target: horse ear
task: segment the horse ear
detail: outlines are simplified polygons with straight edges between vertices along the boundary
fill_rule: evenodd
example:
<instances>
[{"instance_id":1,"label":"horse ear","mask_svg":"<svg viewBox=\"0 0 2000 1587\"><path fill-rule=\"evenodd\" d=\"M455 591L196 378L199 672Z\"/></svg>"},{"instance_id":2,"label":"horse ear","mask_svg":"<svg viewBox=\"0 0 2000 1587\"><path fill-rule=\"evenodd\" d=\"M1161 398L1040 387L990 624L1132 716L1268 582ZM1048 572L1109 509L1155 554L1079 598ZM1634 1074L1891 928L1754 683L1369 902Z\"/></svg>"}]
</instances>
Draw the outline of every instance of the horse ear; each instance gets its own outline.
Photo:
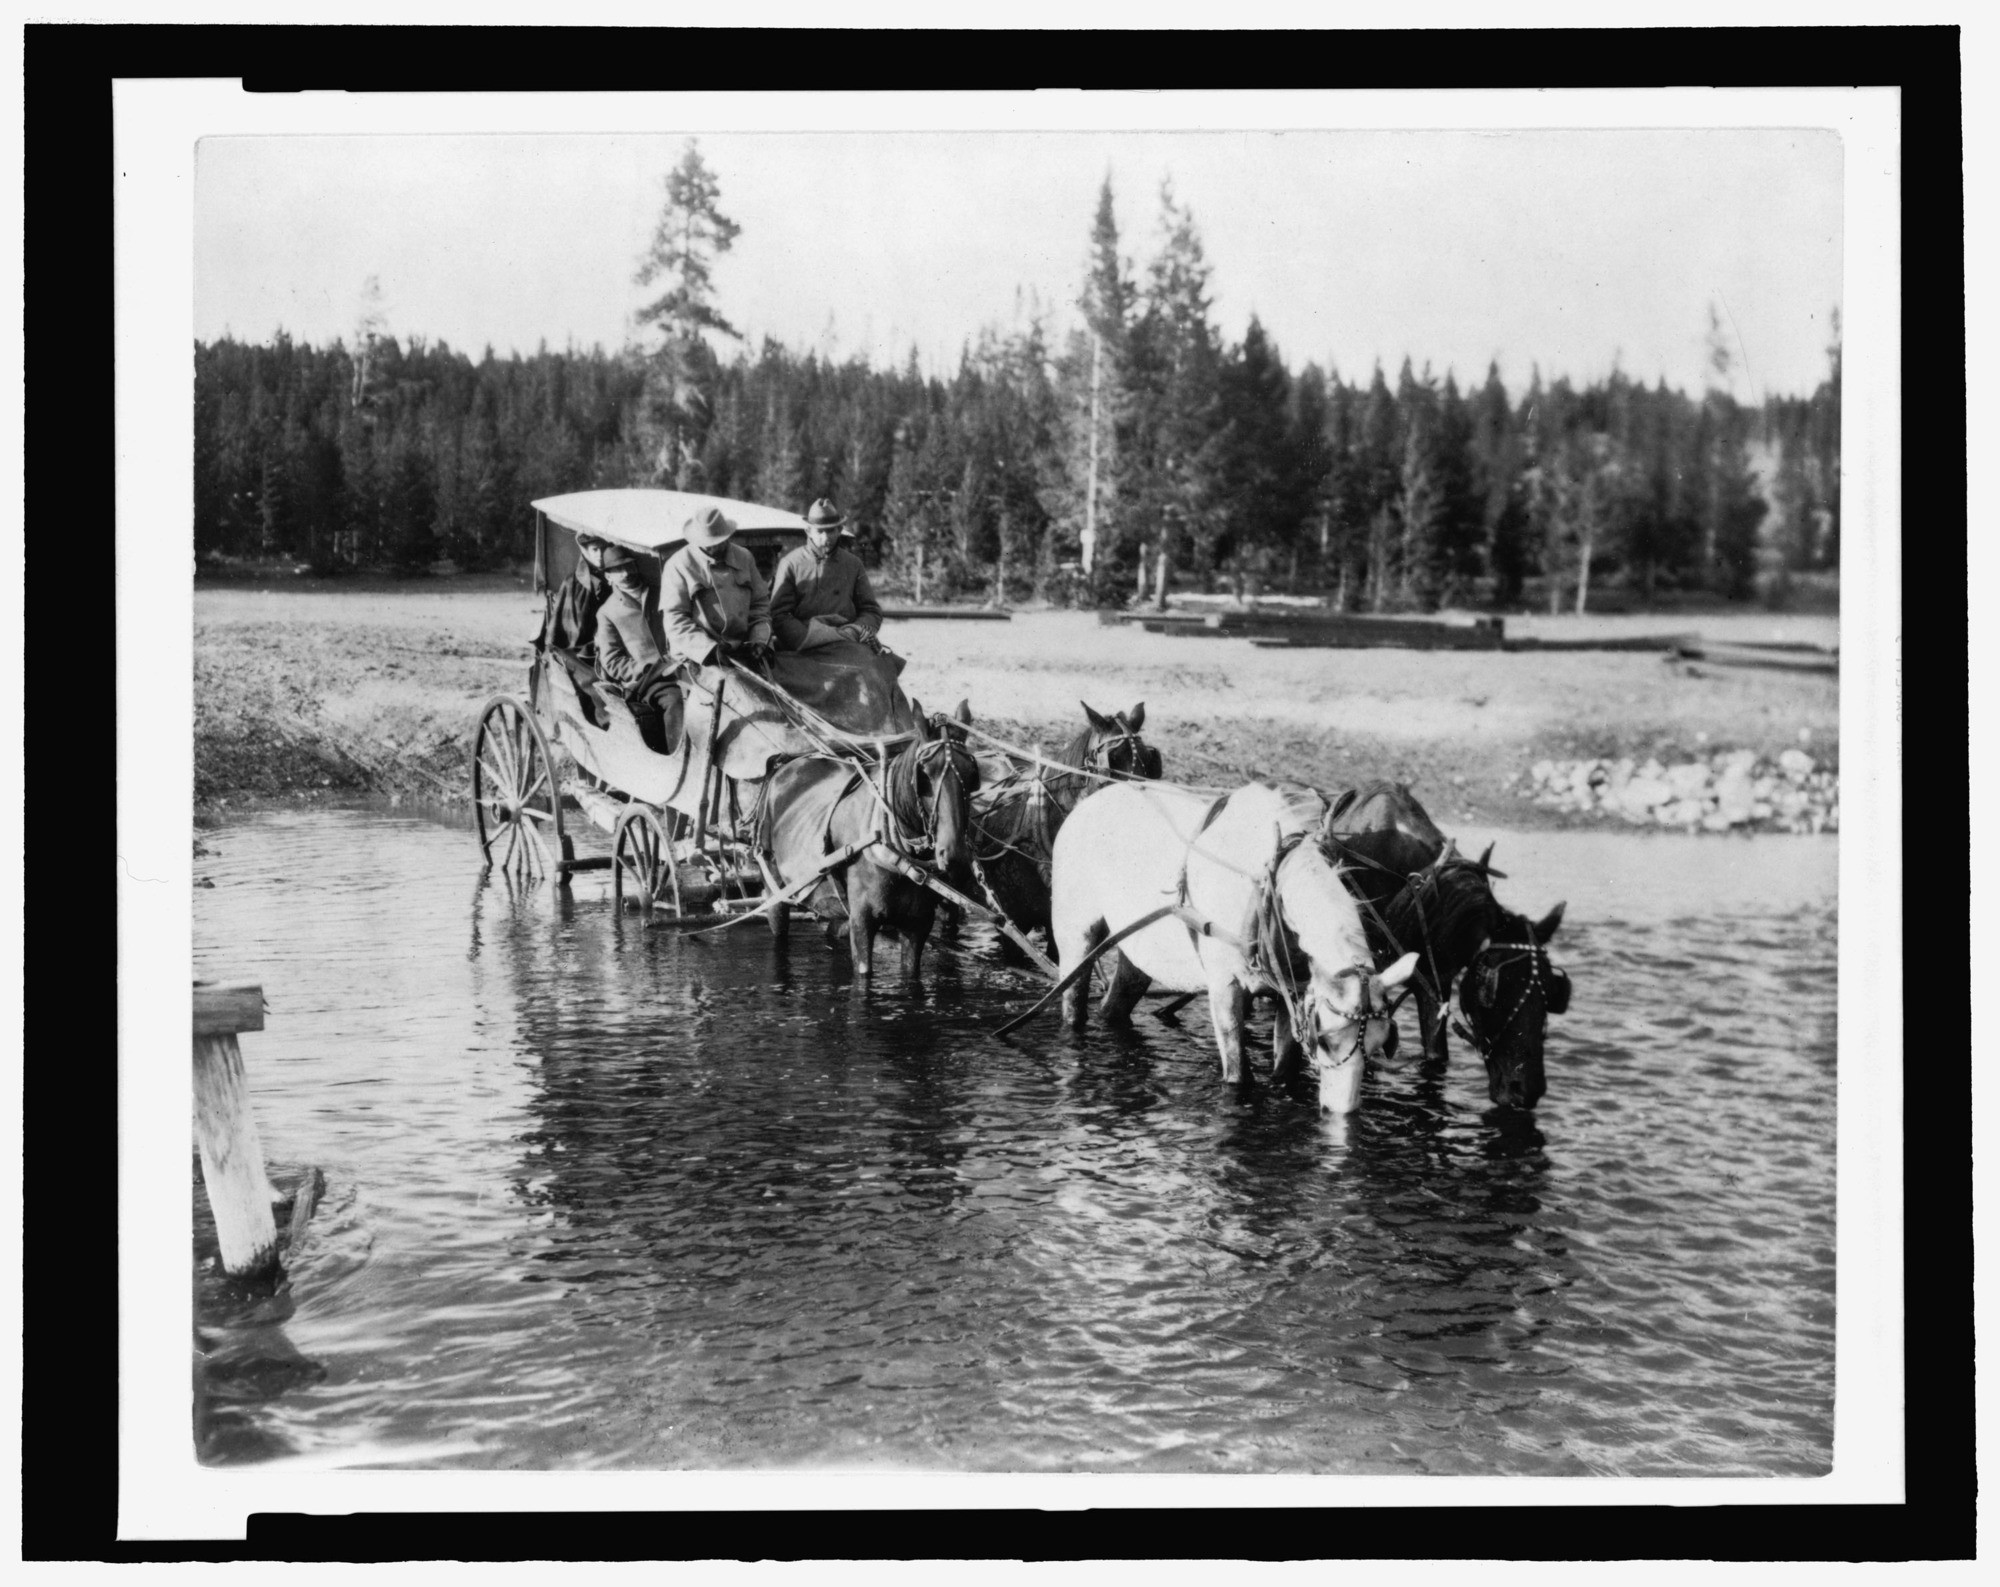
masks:
<instances>
[{"instance_id":1,"label":"horse ear","mask_svg":"<svg viewBox=\"0 0 2000 1587\"><path fill-rule=\"evenodd\" d=\"M1145 712L1145 704L1141 702L1133 707L1126 715L1125 719L1130 731L1137 734L1143 726Z\"/></svg>"},{"instance_id":2,"label":"horse ear","mask_svg":"<svg viewBox=\"0 0 2000 1587\"><path fill-rule=\"evenodd\" d=\"M1553 936L1561 923L1566 906L1566 900L1557 904L1542 921L1534 924L1530 929L1537 943L1545 945Z\"/></svg>"},{"instance_id":3,"label":"horse ear","mask_svg":"<svg viewBox=\"0 0 2000 1587\"><path fill-rule=\"evenodd\" d=\"M1436 867L1440 869L1457 857L1456 837L1448 837L1435 862Z\"/></svg>"},{"instance_id":4,"label":"horse ear","mask_svg":"<svg viewBox=\"0 0 2000 1587\"><path fill-rule=\"evenodd\" d=\"M1482 870L1488 869L1491 855L1495 846L1493 842L1489 842L1481 856L1478 863Z\"/></svg>"},{"instance_id":5,"label":"horse ear","mask_svg":"<svg viewBox=\"0 0 2000 1587\"><path fill-rule=\"evenodd\" d=\"M969 706L969 701L962 698L952 714L954 720L961 724L969 724L973 721Z\"/></svg>"},{"instance_id":6,"label":"horse ear","mask_svg":"<svg viewBox=\"0 0 2000 1587\"><path fill-rule=\"evenodd\" d=\"M1091 727L1098 732L1106 734L1115 734L1117 730L1116 725L1090 708L1086 702L1079 702Z\"/></svg>"},{"instance_id":7,"label":"horse ear","mask_svg":"<svg viewBox=\"0 0 2000 1587\"><path fill-rule=\"evenodd\" d=\"M1419 962L1417 952L1411 951L1404 954L1399 958L1381 974L1380 981L1383 988L1392 989L1404 983L1416 969Z\"/></svg>"}]
</instances>

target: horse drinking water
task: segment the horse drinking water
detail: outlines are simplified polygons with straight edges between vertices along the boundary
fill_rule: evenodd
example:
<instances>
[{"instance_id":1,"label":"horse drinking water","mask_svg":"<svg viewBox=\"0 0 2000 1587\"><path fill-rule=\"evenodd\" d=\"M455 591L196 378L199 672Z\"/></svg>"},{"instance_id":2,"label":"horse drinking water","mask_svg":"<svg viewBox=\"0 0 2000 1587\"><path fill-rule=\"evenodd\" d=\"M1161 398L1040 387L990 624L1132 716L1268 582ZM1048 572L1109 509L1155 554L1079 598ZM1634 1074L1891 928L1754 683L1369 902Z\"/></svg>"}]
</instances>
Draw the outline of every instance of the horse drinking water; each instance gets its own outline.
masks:
<instances>
[{"instance_id":1,"label":"horse drinking water","mask_svg":"<svg viewBox=\"0 0 2000 1587\"><path fill-rule=\"evenodd\" d=\"M1487 1065L1490 1099L1497 1106L1533 1108L1546 1090L1544 1053L1547 1017L1568 1010L1569 977L1551 965L1545 949L1563 919L1561 902L1535 922L1500 905L1492 890L1491 845L1477 862L1459 854L1404 783L1374 782L1339 797L1327 812L1325 842L1346 864L1345 876L1359 899L1378 964L1412 949L1420 958L1412 984L1425 1056L1440 1063L1448 1057L1444 1008L1456 978L1464 1033Z\"/></svg>"},{"instance_id":2,"label":"horse drinking water","mask_svg":"<svg viewBox=\"0 0 2000 1587\"><path fill-rule=\"evenodd\" d=\"M1385 994L1412 974L1417 956L1408 953L1378 974L1357 907L1318 837L1325 804L1255 783L1218 799L1143 783L1117 783L1081 801L1057 835L1054 850L1052 911L1054 944L1066 971L1115 936L1101 1018L1122 1023L1151 984L1182 992L1206 991L1225 1080L1243 1080L1243 1036L1249 998L1262 993L1275 997L1274 1070L1282 1076L1306 1057L1317 1077L1322 1108L1343 1115L1358 1107L1364 1058L1381 1054L1389 1025ZM1084 1024L1088 977L1066 989L1063 1014L1078 1029Z\"/></svg>"}]
</instances>

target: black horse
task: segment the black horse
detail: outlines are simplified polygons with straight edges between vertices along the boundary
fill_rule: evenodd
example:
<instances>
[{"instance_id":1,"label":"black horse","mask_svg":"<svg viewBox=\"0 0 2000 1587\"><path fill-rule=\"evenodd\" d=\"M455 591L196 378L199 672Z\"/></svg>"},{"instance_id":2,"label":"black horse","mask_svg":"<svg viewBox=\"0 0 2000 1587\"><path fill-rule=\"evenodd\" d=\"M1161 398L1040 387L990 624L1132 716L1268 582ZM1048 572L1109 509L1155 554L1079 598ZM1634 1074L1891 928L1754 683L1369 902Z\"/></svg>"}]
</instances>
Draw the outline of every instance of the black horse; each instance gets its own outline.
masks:
<instances>
[{"instance_id":1,"label":"black horse","mask_svg":"<svg viewBox=\"0 0 2000 1587\"><path fill-rule=\"evenodd\" d=\"M1143 703L1107 718L1083 703L1088 725L1072 739L1057 758L1070 772L1033 764L981 790L974 800L972 856L974 873L989 902L1020 931L1048 931L1050 924L1050 875L1055 836L1077 803L1106 780L1158 780L1162 774L1161 754L1140 737L1146 711Z\"/></svg>"},{"instance_id":2,"label":"black horse","mask_svg":"<svg viewBox=\"0 0 2000 1587\"><path fill-rule=\"evenodd\" d=\"M1324 830L1358 901L1378 963L1387 964L1406 950L1420 953L1412 983L1425 1057L1442 1062L1449 1056L1443 1009L1457 979L1462 1033L1479 1052L1488 1070L1489 1094L1496 1105L1533 1108L1546 1090L1543 1058L1547 1016L1568 1010L1570 990L1567 974L1553 968L1545 951L1565 912L1560 902L1538 923L1503 907L1492 891L1491 845L1478 861L1460 855L1404 784L1377 781L1342 795L1329 808Z\"/></svg>"},{"instance_id":3,"label":"black horse","mask_svg":"<svg viewBox=\"0 0 2000 1587\"><path fill-rule=\"evenodd\" d=\"M846 918L856 976L871 978L874 940L885 929L903 940L906 973L916 977L939 903L934 893L910 874L929 869L948 876L967 861L971 795L979 780L978 765L963 743L969 708L962 702L952 717L919 718L916 736L880 769L832 757L805 756L782 765L768 780L757 820L757 845L768 854L781 883L802 882L832 856L856 845L871 845L817 884L807 899L816 912Z\"/></svg>"}]
</instances>

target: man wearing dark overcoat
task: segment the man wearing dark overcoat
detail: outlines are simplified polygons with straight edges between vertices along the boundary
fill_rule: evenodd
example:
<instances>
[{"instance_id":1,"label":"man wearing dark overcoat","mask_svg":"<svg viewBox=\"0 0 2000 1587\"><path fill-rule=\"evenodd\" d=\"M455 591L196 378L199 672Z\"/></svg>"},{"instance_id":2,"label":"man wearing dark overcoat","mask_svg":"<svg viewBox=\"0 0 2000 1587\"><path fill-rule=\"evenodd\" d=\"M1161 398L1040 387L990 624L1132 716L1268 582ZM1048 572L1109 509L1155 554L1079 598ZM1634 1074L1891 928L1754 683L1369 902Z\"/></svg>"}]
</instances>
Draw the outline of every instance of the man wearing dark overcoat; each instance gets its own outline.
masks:
<instances>
[{"instance_id":1,"label":"man wearing dark overcoat","mask_svg":"<svg viewBox=\"0 0 2000 1587\"><path fill-rule=\"evenodd\" d=\"M830 500L823 498L813 503L806 514L807 544L783 557L775 570L770 605L771 621L779 649L806 650L840 638L874 647L883 616L859 556L838 544L846 519Z\"/></svg>"}]
</instances>

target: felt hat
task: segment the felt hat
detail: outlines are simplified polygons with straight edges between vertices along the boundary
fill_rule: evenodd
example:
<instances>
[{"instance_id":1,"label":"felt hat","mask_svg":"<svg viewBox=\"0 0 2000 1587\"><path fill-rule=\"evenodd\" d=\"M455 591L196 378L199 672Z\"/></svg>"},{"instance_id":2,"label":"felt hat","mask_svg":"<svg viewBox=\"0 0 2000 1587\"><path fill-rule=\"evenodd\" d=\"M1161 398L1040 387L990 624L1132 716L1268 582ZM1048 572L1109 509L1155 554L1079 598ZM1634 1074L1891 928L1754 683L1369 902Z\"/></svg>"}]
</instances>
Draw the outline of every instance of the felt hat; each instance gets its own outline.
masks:
<instances>
[{"instance_id":1,"label":"felt hat","mask_svg":"<svg viewBox=\"0 0 2000 1587\"><path fill-rule=\"evenodd\" d=\"M804 516L809 527L842 529L846 522L845 516L831 500L823 497L814 502Z\"/></svg>"},{"instance_id":2,"label":"felt hat","mask_svg":"<svg viewBox=\"0 0 2000 1587\"><path fill-rule=\"evenodd\" d=\"M688 520L683 532L686 542L691 545L706 548L721 545L737 533L738 525L717 508L711 506L697 513Z\"/></svg>"},{"instance_id":3,"label":"felt hat","mask_svg":"<svg viewBox=\"0 0 2000 1587\"><path fill-rule=\"evenodd\" d=\"M606 571L622 565L642 566L641 558L637 553L624 546L614 542L603 542L597 560L599 566Z\"/></svg>"}]
</instances>

